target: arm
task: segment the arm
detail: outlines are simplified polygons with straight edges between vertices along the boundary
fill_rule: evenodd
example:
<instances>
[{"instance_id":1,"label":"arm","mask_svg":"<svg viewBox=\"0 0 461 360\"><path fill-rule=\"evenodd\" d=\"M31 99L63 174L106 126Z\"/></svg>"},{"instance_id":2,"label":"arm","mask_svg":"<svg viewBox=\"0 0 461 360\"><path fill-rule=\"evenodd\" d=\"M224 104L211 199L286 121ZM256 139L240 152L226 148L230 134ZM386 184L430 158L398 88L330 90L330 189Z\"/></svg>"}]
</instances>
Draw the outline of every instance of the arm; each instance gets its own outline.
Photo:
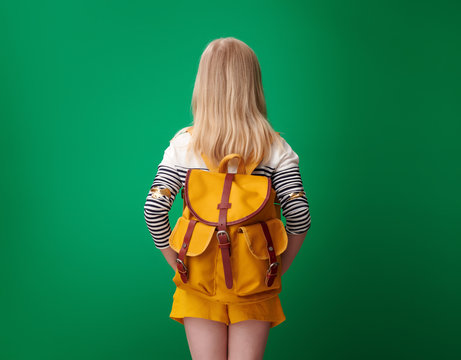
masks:
<instances>
[{"instance_id":1,"label":"arm","mask_svg":"<svg viewBox=\"0 0 461 360\"><path fill-rule=\"evenodd\" d=\"M161 249L169 248L169 238L171 231L169 220L169 212L172 206L174 200L182 184L180 179L174 167L160 164L152 185L144 205L144 216L148 229L152 236L156 248Z\"/></svg>"},{"instance_id":2,"label":"arm","mask_svg":"<svg viewBox=\"0 0 461 360\"><path fill-rule=\"evenodd\" d=\"M144 207L144 215L146 224L154 242L156 248L161 250L166 260L172 267L176 267L175 263L177 254L169 247L169 239L171 232L171 228L169 220L169 212L176 196L182 186L183 186L181 177L175 167L175 152L171 143L170 146L165 150L163 160L158 166L158 170L146 200Z\"/></svg>"},{"instance_id":3,"label":"arm","mask_svg":"<svg viewBox=\"0 0 461 360\"><path fill-rule=\"evenodd\" d=\"M304 190L298 168L293 168L277 172L273 177L275 186L284 190L280 192L282 212L286 220L286 228L288 239L288 244L286 249L281 255L281 276L285 273L291 265L299 251L302 245L311 224L311 220L308 202Z\"/></svg>"},{"instance_id":4,"label":"arm","mask_svg":"<svg viewBox=\"0 0 461 360\"><path fill-rule=\"evenodd\" d=\"M160 249L160 250L168 263L172 268L175 273L176 269L176 261L178 254L170 247L166 247L168 248Z\"/></svg>"},{"instance_id":5,"label":"arm","mask_svg":"<svg viewBox=\"0 0 461 360\"><path fill-rule=\"evenodd\" d=\"M281 266L282 264L281 272L281 276L286 272L291 265L293 261L300 249L307 233L307 231L301 234L288 234L288 244L287 248L281 255Z\"/></svg>"},{"instance_id":6,"label":"arm","mask_svg":"<svg viewBox=\"0 0 461 360\"><path fill-rule=\"evenodd\" d=\"M311 220L308 202L301 177L299 166L299 157L293 150L285 140L282 141L285 147L284 151L280 156L280 160L279 164L272 175L272 182L278 196L283 215L286 220L286 229L288 237L288 243L287 248L281 255L281 275L283 275L290 267L301 247L311 224Z\"/></svg>"}]
</instances>

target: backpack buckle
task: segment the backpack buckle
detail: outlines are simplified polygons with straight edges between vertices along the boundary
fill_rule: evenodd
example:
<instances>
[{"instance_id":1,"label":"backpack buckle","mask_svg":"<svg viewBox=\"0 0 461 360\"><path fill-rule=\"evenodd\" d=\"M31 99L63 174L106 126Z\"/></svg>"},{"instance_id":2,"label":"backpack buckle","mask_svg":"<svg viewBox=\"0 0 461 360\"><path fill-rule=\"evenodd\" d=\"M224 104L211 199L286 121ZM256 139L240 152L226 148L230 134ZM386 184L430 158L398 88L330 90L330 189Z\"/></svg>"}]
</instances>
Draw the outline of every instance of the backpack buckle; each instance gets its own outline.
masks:
<instances>
[{"instance_id":1,"label":"backpack buckle","mask_svg":"<svg viewBox=\"0 0 461 360\"><path fill-rule=\"evenodd\" d=\"M217 235L216 235L218 240L219 246L222 250L223 247L227 247L229 251L229 256L231 255L230 238L228 232L224 230L218 230ZM219 235L221 234L225 234L227 239L227 242L221 243Z\"/></svg>"},{"instance_id":2,"label":"backpack buckle","mask_svg":"<svg viewBox=\"0 0 461 360\"><path fill-rule=\"evenodd\" d=\"M277 273L279 262L274 262L270 264L268 269L267 270L265 280L265 284L270 287L272 285L273 281L277 275ZM275 267L275 273L272 273L272 271Z\"/></svg>"},{"instance_id":3,"label":"backpack buckle","mask_svg":"<svg viewBox=\"0 0 461 360\"><path fill-rule=\"evenodd\" d=\"M188 278L188 269L187 267L181 259L177 258L176 260L178 272L182 274L185 274L187 280ZM181 270L179 265L183 266Z\"/></svg>"}]
</instances>

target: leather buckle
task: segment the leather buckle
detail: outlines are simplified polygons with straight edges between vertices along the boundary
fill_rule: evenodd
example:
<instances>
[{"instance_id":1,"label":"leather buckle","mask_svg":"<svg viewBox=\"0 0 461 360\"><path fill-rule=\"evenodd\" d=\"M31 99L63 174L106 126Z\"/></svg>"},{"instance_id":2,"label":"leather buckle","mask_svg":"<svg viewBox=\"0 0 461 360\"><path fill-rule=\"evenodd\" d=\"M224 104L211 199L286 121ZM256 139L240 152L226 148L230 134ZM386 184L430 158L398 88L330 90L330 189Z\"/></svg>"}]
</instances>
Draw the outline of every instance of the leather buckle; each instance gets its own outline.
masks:
<instances>
[{"instance_id":1,"label":"leather buckle","mask_svg":"<svg viewBox=\"0 0 461 360\"><path fill-rule=\"evenodd\" d=\"M272 267L277 267L279 264L279 262L274 262L272 263L271 263L268 269L268 272L271 271Z\"/></svg>"},{"instance_id":2,"label":"leather buckle","mask_svg":"<svg viewBox=\"0 0 461 360\"><path fill-rule=\"evenodd\" d=\"M274 262L270 264L269 268L268 268L266 273L265 282L266 286L270 286L268 284L269 279L272 277L278 276L277 275L277 273L279 262ZM272 270L274 268L275 268L275 272L273 275Z\"/></svg>"},{"instance_id":3,"label":"leather buckle","mask_svg":"<svg viewBox=\"0 0 461 360\"><path fill-rule=\"evenodd\" d=\"M230 238L228 232L224 230L218 230L216 235L218 240L219 246L222 250L223 246L225 246L229 245L228 248L229 252L229 256L231 256ZM227 242L223 243L221 243L219 236L221 234L225 234L227 238Z\"/></svg>"},{"instance_id":4,"label":"leather buckle","mask_svg":"<svg viewBox=\"0 0 461 360\"><path fill-rule=\"evenodd\" d=\"M181 270L178 265L178 268L177 266L178 272L179 272L186 275L187 280L188 278L188 269L186 265L185 265L183 261L178 258L176 259L176 263L182 265L183 269Z\"/></svg>"}]
</instances>

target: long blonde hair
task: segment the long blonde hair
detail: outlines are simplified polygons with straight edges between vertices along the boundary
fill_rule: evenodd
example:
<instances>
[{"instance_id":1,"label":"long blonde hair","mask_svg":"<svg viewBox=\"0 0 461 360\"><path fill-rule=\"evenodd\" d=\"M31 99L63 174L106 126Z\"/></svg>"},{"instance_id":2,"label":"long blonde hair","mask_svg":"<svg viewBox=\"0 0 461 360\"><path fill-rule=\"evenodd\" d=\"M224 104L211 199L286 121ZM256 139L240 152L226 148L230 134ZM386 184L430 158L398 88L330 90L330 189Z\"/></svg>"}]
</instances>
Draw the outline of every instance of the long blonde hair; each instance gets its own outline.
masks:
<instances>
[{"instance_id":1,"label":"long blonde hair","mask_svg":"<svg viewBox=\"0 0 461 360\"><path fill-rule=\"evenodd\" d=\"M272 127L268 120L260 67L257 57L253 50L243 42L233 37L217 38L210 42L202 53L195 82L191 105L193 117L193 130L188 149L199 155L203 152L216 167L224 156L231 153L239 153L247 163L266 159L270 156L272 143L282 144L279 134Z\"/></svg>"}]
</instances>

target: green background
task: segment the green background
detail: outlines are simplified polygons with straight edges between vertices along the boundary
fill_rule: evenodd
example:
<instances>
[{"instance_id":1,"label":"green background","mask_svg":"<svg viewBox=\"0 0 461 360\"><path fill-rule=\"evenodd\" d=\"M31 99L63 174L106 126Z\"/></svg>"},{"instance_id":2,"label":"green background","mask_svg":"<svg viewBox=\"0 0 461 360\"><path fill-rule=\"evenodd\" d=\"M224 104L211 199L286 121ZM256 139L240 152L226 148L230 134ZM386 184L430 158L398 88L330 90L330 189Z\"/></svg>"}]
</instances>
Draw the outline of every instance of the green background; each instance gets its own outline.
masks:
<instances>
[{"instance_id":1,"label":"green background","mask_svg":"<svg viewBox=\"0 0 461 360\"><path fill-rule=\"evenodd\" d=\"M155 246L144 221L143 205L168 141L176 131L192 122L190 103L199 57L210 40L231 35L247 43L257 54L262 70L269 120L300 156L300 165L312 215L312 226L295 262L287 273L281 298L287 320L271 331L264 359L341 359L461 359L461 226L460 222L461 8L459 1L256 1L210 2L96 1L2 1L0 6L1 198L1 359L190 359L183 326L169 318L174 289L173 272ZM176 200L170 222L179 216L180 202Z\"/></svg>"}]
</instances>

